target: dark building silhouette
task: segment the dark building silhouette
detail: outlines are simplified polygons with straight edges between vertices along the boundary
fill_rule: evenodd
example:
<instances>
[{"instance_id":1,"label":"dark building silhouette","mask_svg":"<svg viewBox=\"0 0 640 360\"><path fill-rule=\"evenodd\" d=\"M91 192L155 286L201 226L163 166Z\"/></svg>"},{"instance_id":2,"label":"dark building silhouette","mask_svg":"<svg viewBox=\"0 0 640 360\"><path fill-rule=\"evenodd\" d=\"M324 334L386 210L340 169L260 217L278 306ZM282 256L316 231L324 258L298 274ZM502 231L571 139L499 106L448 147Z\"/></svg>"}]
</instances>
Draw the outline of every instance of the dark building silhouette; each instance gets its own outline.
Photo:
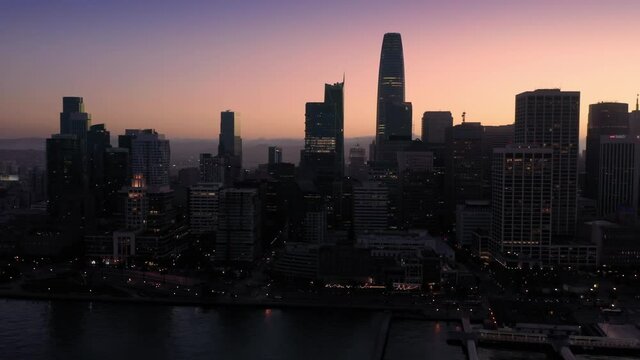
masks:
<instances>
[{"instance_id":1,"label":"dark building silhouette","mask_svg":"<svg viewBox=\"0 0 640 360\"><path fill-rule=\"evenodd\" d=\"M47 191L48 197L48 212L52 219L61 225L80 225L85 213L84 191L85 187L83 174L84 168L80 142L75 135L67 134L57 134L46 140Z\"/></svg>"},{"instance_id":2,"label":"dark building silhouette","mask_svg":"<svg viewBox=\"0 0 640 360\"><path fill-rule=\"evenodd\" d=\"M92 226L95 211L92 193L89 192L89 163L87 153L87 135L91 120L90 115L84 111L83 99L79 97L63 97L63 110L60 114L60 134L55 134L46 141L48 212L55 224L66 232L75 235L81 235L87 226Z\"/></svg>"},{"instance_id":3,"label":"dark building silhouette","mask_svg":"<svg viewBox=\"0 0 640 360\"><path fill-rule=\"evenodd\" d=\"M453 127L453 118L450 111L427 111L423 113L422 122L422 130L421 139L424 143L435 144L444 144L446 139L446 134L447 128Z\"/></svg>"},{"instance_id":4,"label":"dark building silhouette","mask_svg":"<svg viewBox=\"0 0 640 360\"><path fill-rule=\"evenodd\" d=\"M131 178L129 163L129 150L122 148L107 148L104 154L104 161L103 165L104 177L104 187L105 207L104 211L107 216L115 217L122 214L121 200L118 196L121 189L128 184Z\"/></svg>"},{"instance_id":5,"label":"dark building silhouette","mask_svg":"<svg viewBox=\"0 0 640 360\"><path fill-rule=\"evenodd\" d=\"M506 147L506 146L514 143L514 135L515 127L512 123L508 125L490 126L483 126L484 130L483 137L483 160L485 187L485 193L483 197L485 199L491 199L492 179L491 173L493 149Z\"/></svg>"},{"instance_id":6,"label":"dark building silhouette","mask_svg":"<svg viewBox=\"0 0 640 360\"><path fill-rule=\"evenodd\" d=\"M585 188L583 192L583 196L593 199L598 197L599 182L601 170L600 165L600 145L601 136L606 135L625 135L629 133L629 121L628 104L622 103L603 102L589 105L589 112L586 145L585 174Z\"/></svg>"},{"instance_id":7,"label":"dark building silhouette","mask_svg":"<svg viewBox=\"0 0 640 360\"><path fill-rule=\"evenodd\" d=\"M60 114L60 134L72 134L77 136L79 141L85 141L87 133L91 124L91 115L85 112L83 97L63 97L63 110Z\"/></svg>"},{"instance_id":8,"label":"dark building silhouette","mask_svg":"<svg viewBox=\"0 0 640 360\"><path fill-rule=\"evenodd\" d=\"M277 164L282 163L282 148L281 148L277 146L270 146L268 149L268 164Z\"/></svg>"},{"instance_id":9,"label":"dark building silhouette","mask_svg":"<svg viewBox=\"0 0 640 360\"><path fill-rule=\"evenodd\" d=\"M233 161L238 167L242 167L242 141L240 129L240 122L238 114L232 111L229 110L221 112L220 132L219 137L218 156L227 157L233 160Z\"/></svg>"},{"instance_id":10,"label":"dark building silhouette","mask_svg":"<svg viewBox=\"0 0 640 360\"><path fill-rule=\"evenodd\" d=\"M640 140L624 134L618 135L601 135L599 141L597 172L586 177L597 177L597 213L599 217L612 218L616 216L629 217L632 223L636 221L638 206L640 180Z\"/></svg>"},{"instance_id":11,"label":"dark building silhouette","mask_svg":"<svg viewBox=\"0 0 640 360\"><path fill-rule=\"evenodd\" d=\"M637 98L636 101L635 110L631 111L629 114L629 134L632 136L636 137L640 136L640 99Z\"/></svg>"},{"instance_id":12,"label":"dark building silhouette","mask_svg":"<svg viewBox=\"0 0 640 360\"><path fill-rule=\"evenodd\" d=\"M567 235L571 236L575 234L577 201L577 168L579 136L579 115L580 93L576 91L562 91L558 89L542 89L523 93L516 95L515 143L522 144L535 144L553 149L553 195L552 226L554 235Z\"/></svg>"},{"instance_id":13,"label":"dark building silhouette","mask_svg":"<svg viewBox=\"0 0 640 360\"><path fill-rule=\"evenodd\" d=\"M313 180L321 193L326 195L331 193L331 186L333 182L342 178L344 171L343 147L343 131L342 127L343 111L343 94L344 82L334 84L325 84L325 97L324 102L312 102L306 103L305 112L305 146L301 153L301 173L304 178Z\"/></svg>"},{"instance_id":14,"label":"dark building silhouette","mask_svg":"<svg viewBox=\"0 0 640 360\"><path fill-rule=\"evenodd\" d=\"M485 184L485 172L483 168L483 145L484 127L478 122L465 122L448 129L447 133L446 152L445 160L446 166L446 178L448 205L450 213L453 213L458 204L464 204L466 201L483 199L485 192L484 188Z\"/></svg>"},{"instance_id":15,"label":"dark building silhouette","mask_svg":"<svg viewBox=\"0 0 640 360\"><path fill-rule=\"evenodd\" d=\"M494 150L493 165L492 223L491 230L493 243L490 247L494 257L498 262L505 264L510 261L518 263L523 261L546 264L549 258L549 249L552 239L552 233L551 229L552 217L551 211L553 191L553 149L525 145L515 145Z\"/></svg>"},{"instance_id":16,"label":"dark building silhouette","mask_svg":"<svg viewBox=\"0 0 640 360\"><path fill-rule=\"evenodd\" d=\"M393 164L397 162L396 154L410 143L412 135L412 104L405 101L405 81L403 51L402 41L400 33L386 33L384 37L381 52L378 85L375 150L374 159L378 162Z\"/></svg>"},{"instance_id":17,"label":"dark building silhouette","mask_svg":"<svg viewBox=\"0 0 640 360\"><path fill-rule=\"evenodd\" d=\"M218 156L217 164L224 167L224 181L225 185L230 186L234 182L239 180L242 167L242 140L241 135L240 122L238 114L229 110L221 112L220 131L218 149Z\"/></svg>"},{"instance_id":18,"label":"dark building silhouette","mask_svg":"<svg viewBox=\"0 0 640 360\"><path fill-rule=\"evenodd\" d=\"M103 123L102 124L92 125L87 133L87 150L89 177L89 189L92 194L95 208L95 215L99 217L106 215L106 202L105 183L106 181L104 165L106 150L111 148L110 139L110 133L106 129Z\"/></svg>"},{"instance_id":19,"label":"dark building silhouette","mask_svg":"<svg viewBox=\"0 0 640 360\"><path fill-rule=\"evenodd\" d=\"M349 158L348 175L351 177L360 181L365 181L368 176L368 169L366 165L366 152L365 148L361 147L357 144L356 146L351 148L349 154Z\"/></svg>"}]
</instances>

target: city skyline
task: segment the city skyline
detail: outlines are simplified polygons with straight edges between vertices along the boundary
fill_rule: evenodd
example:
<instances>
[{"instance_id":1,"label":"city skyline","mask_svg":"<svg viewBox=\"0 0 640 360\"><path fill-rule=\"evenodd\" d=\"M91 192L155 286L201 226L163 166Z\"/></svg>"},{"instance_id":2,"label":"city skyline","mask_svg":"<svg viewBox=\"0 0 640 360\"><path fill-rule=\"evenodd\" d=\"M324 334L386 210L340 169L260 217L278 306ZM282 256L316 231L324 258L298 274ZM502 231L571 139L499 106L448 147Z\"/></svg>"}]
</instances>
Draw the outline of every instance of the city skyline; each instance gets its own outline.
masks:
<instances>
[{"instance_id":1,"label":"city skyline","mask_svg":"<svg viewBox=\"0 0 640 360\"><path fill-rule=\"evenodd\" d=\"M198 7L191 3L177 9L167 2L147 13L142 5L84 3L49 4L36 1L25 4L2 4L3 42L9 50L0 62L2 70L0 128L4 138L47 136L57 131L58 99L63 96L83 96L95 123L107 123L112 133L121 133L126 127L155 128L173 138L214 138L218 130L217 113L230 107L241 114L246 126L243 134L246 139L304 136L304 102L323 95L316 84L337 82L345 72L345 137L374 136L376 113L375 96L381 38L385 32L400 32L403 37L407 99L413 103L413 136L420 134L419 121L424 111L451 110L456 125L464 111L468 121L479 121L489 126L514 122L513 95L534 88L556 88L582 92L580 136L583 145L589 104L607 100L634 104L638 88L632 77L640 49L633 48L633 14L640 6L630 1L617 1L615 8L591 1L552 4L546 1L526 5L495 1L478 4L393 4L403 8L401 12L379 3L365 9L354 4L340 5L330 2L324 8L277 3L271 10L259 5L254 8L245 3L221 8L216 4ZM359 9L356 20L345 22L349 10ZM334 26L316 32L329 19ZM119 29L111 28L109 20L118 19ZM377 16L375 10L387 10L388 17ZM478 10L485 16L473 16L471 10ZM92 22L92 13L104 15ZM294 26L303 21L309 22L307 27ZM568 23L562 19L569 16L576 20ZM287 28L301 29L293 35ZM498 31L508 26L510 33ZM63 21L68 16L78 21ZM249 16L236 16L245 11Z\"/></svg>"}]
</instances>

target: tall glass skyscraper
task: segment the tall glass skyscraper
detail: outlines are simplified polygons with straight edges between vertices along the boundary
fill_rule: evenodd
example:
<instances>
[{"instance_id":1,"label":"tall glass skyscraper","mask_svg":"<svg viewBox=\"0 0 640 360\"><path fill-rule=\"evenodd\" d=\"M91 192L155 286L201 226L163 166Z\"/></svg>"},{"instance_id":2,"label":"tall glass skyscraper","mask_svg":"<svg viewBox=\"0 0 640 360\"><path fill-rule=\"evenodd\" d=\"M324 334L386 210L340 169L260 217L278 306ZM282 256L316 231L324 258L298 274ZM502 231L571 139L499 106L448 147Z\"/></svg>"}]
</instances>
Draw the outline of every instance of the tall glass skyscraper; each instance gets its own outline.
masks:
<instances>
[{"instance_id":1,"label":"tall glass skyscraper","mask_svg":"<svg viewBox=\"0 0 640 360\"><path fill-rule=\"evenodd\" d=\"M86 135L91 125L91 115L85 112L83 97L63 97L63 110L60 114L60 134L70 135L76 135L78 139L83 143L86 139Z\"/></svg>"},{"instance_id":2,"label":"tall glass skyscraper","mask_svg":"<svg viewBox=\"0 0 640 360\"><path fill-rule=\"evenodd\" d=\"M402 149L405 143L410 141L412 136L412 110L411 103L405 102L405 83L403 50L401 37L400 33L386 33L384 37L381 51L378 84L376 131L375 161L396 162L396 152Z\"/></svg>"},{"instance_id":3,"label":"tall glass skyscraper","mask_svg":"<svg viewBox=\"0 0 640 360\"><path fill-rule=\"evenodd\" d=\"M344 132L343 128L344 110L343 97L344 82L332 84L325 84L325 95L324 102L307 102L305 108L305 146L301 154L301 172L307 177L328 185L334 181L342 178L344 171Z\"/></svg>"}]
</instances>

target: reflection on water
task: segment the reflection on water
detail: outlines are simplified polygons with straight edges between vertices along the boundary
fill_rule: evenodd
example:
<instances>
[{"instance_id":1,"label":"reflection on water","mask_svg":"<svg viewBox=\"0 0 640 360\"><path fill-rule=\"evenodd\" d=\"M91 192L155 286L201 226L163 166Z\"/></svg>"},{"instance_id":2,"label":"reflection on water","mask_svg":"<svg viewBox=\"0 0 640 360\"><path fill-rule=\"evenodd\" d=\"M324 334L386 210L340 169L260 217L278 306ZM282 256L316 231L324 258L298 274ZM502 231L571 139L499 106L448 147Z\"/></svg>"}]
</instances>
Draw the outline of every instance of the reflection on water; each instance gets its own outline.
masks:
<instances>
[{"instance_id":1,"label":"reflection on water","mask_svg":"<svg viewBox=\"0 0 640 360\"><path fill-rule=\"evenodd\" d=\"M380 313L359 311L252 309L181 307L177 306L10 300L0 300L0 358L5 359L186 359L301 359L305 360L324 359L368 359L372 357L376 339L383 317ZM393 319L389 331L385 359L467 359L462 347L446 344L448 333L460 325L453 323ZM482 360L521 359L546 359L544 354L480 348L478 352ZM580 360L601 360L610 358L579 355Z\"/></svg>"},{"instance_id":2,"label":"reflection on water","mask_svg":"<svg viewBox=\"0 0 640 360\"><path fill-rule=\"evenodd\" d=\"M423 359L466 359L466 356L460 346L448 345L447 340L448 332L454 330L458 324L442 322L428 322L412 320L395 320L391 322L388 337L387 348L385 354L385 360Z\"/></svg>"}]
</instances>

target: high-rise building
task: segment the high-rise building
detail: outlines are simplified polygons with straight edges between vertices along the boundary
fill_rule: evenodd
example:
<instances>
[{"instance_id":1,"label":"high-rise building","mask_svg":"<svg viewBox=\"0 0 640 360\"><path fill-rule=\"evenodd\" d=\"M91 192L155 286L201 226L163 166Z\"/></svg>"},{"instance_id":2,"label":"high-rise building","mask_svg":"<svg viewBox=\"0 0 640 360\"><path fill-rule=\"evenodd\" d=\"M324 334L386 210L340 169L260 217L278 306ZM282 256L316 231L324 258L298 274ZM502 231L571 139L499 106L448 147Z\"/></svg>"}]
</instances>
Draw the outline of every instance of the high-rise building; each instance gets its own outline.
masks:
<instances>
[{"instance_id":1,"label":"high-rise building","mask_svg":"<svg viewBox=\"0 0 640 360\"><path fill-rule=\"evenodd\" d=\"M138 130L127 129L125 135L131 139L131 149L132 175L140 174L144 177L147 187L156 187L169 186L170 154L170 145L168 140L162 135L152 129Z\"/></svg>"},{"instance_id":2,"label":"high-rise building","mask_svg":"<svg viewBox=\"0 0 640 360\"><path fill-rule=\"evenodd\" d=\"M366 164L366 149L357 145L351 148L349 152L349 158L348 175L353 178L362 181L367 180L368 172Z\"/></svg>"},{"instance_id":3,"label":"high-rise building","mask_svg":"<svg viewBox=\"0 0 640 360\"><path fill-rule=\"evenodd\" d=\"M493 164L492 219L491 234L493 242L492 251L495 258L501 261L507 258L547 263L549 256L549 247L552 237L553 167L553 152L551 148L534 147L526 145L516 145L494 150Z\"/></svg>"},{"instance_id":4,"label":"high-rise building","mask_svg":"<svg viewBox=\"0 0 640 360\"><path fill-rule=\"evenodd\" d=\"M344 77L342 83L325 84L324 102L334 104L336 112L335 122L336 154L336 163L337 171L340 177L343 177L344 173L344 163L345 159L344 148L344 82L345 84Z\"/></svg>"},{"instance_id":5,"label":"high-rise building","mask_svg":"<svg viewBox=\"0 0 640 360\"><path fill-rule=\"evenodd\" d=\"M453 118L450 111L427 111L423 113L422 122L422 134L421 138L424 143L435 144L444 144L446 139L446 134L447 128L453 127Z\"/></svg>"},{"instance_id":6,"label":"high-rise building","mask_svg":"<svg viewBox=\"0 0 640 360\"><path fill-rule=\"evenodd\" d=\"M492 182L491 169L492 165L493 149L498 148L503 148L514 143L514 133L515 129L513 124L508 125L490 126L484 126L483 143L483 165L484 179L486 184L485 189L484 199L490 199L491 197Z\"/></svg>"},{"instance_id":7,"label":"high-rise building","mask_svg":"<svg viewBox=\"0 0 640 360\"><path fill-rule=\"evenodd\" d=\"M636 102L635 109L629 113L629 134L632 136L636 137L640 137L640 100L637 96Z\"/></svg>"},{"instance_id":8,"label":"high-rise building","mask_svg":"<svg viewBox=\"0 0 640 360\"><path fill-rule=\"evenodd\" d=\"M598 198L599 184L601 169L599 168L600 160L600 140L603 135L623 135L629 133L629 121L628 104L622 103L601 102L596 104L589 105L589 112L586 145L585 174L585 188L583 192L583 196L593 199Z\"/></svg>"},{"instance_id":9,"label":"high-rise building","mask_svg":"<svg viewBox=\"0 0 640 360\"><path fill-rule=\"evenodd\" d=\"M112 216L122 212L122 208L118 194L131 178L129 163L129 153L128 149L120 148L109 148L105 150L104 159L104 190L105 206L104 213L108 216Z\"/></svg>"},{"instance_id":10,"label":"high-rise building","mask_svg":"<svg viewBox=\"0 0 640 360\"><path fill-rule=\"evenodd\" d=\"M84 187L85 189L83 160L80 142L75 134L57 134L46 140L47 191L48 197L48 214L60 224L81 223L85 214Z\"/></svg>"},{"instance_id":11,"label":"high-rise building","mask_svg":"<svg viewBox=\"0 0 640 360\"><path fill-rule=\"evenodd\" d=\"M373 157L375 161L396 164L396 153L410 143L412 136L412 104L405 101L405 78L402 39L400 33L388 33L384 35L381 51L378 84L376 128L375 153Z\"/></svg>"},{"instance_id":12,"label":"high-rise building","mask_svg":"<svg viewBox=\"0 0 640 360\"><path fill-rule=\"evenodd\" d=\"M200 181L207 183L215 182L214 176L215 172L216 160L212 153L201 153L199 156L199 171Z\"/></svg>"},{"instance_id":13,"label":"high-rise building","mask_svg":"<svg viewBox=\"0 0 640 360\"><path fill-rule=\"evenodd\" d=\"M282 148L281 148L277 146L270 146L268 149L268 164L277 164L282 163Z\"/></svg>"},{"instance_id":14,"label":"high-rise building","mask_svg":"<svg viewBox=\"0 0 640 360\"><path fill-rule=\"evenodd\" d=\"M354 200L353 211L354 231L358 234L375 231L385 230L389 228L389 190L384 184L376 182L365 182L358 186L353 186L353 198Z\"/></svg>"},{"instance_id":15,"label":"high-rise building","mask_svg":"<svg viewBox=\"0 0 640 360\"><path fill-rule=\"evenodd\" d=\"M627 212L635 220L638 210L638 194L640 183L640 141L627 135L602 135L599 141L600 146L599 153L598 174L592 175L598 177L597 203L598 217L611 217Z\"/></svg>"},{"instance_id":16,"label":"high-rise building","mask_svg":"<svg viewBox=\"0 0 640 360\"><path fill-rule=\"evenodd\" d=\"M219 201L218 230L216 238L215 255L215 259L219 261L230 262L251 262L260 256L261 251L260 214L260 203L256 189L242 188L229 188L221 191Z\"/></svg>"},{"instance_id":17,"label":"high-rise building","mask_svg":"<svg viewBox=\"0 0 640 360\"><path fill-rule=\"evenodd\" d=\"M343 120L343 96L344 82L333 84L325 84L325 97L324 102L312 102L306 103L305 112L305 146L301 153L301 171L304 177L315 181L323 194L328 194L330 186L333 182L342 178L344 171L344 145L342 124Z\"/></svg>"},{"instance_id":18,"label":"high-rise building","mask_svg":"<svg viewBox=\"0 0 640 360\"><path fill-rule=\"evenodd\" d=\"M200 183L189 188L189 216L191 233L198 234L212 233L217 230L218 222L219 198L219 194L222 184L218 183Z\"/></svg>"},{"instance_id":19,"label":"high-rise building","mask_svg":"<svg viewBox=\"0 0 640 360\"><path fill-rule=\"evenodd\" d=\"M580 93L576 91L562 91L558 89L545 89L521 93L516 96L515 143L522 144L535 144L553 149L553 200L552 219L553 233L557 235L574 235L576 223L577 189L577 171L579 136L579 115Z\"/></svg>"},{"instance_id":20,"label":"high-rise building","mask_svg":"<svg viewBox=\"0 0 640 360\"><path fill-rule=\"evenodd\" d=\"M80 142L84 142L91 123L91 115L85 112L83 97L63 97L63 110L60 114L60 134L69 134L76 135Z\"/></svg>"},{"instance_id":21,"label":"high-rise building","mask_svg":"<svg viewBox=\"0 0 640 360\"><path fill-rule=\"evenodd\" d=\"M125 229L133 231L142 231L146 229L147 225L147 220L149 213L149 201L144 177L140 174L134 174L129 187L123 188L123 192L125 196L125 209L124 213L125 225Z\"/></svg>"},{"instance_id":22,"label":"high-rise building","mask_svg":"<svg viewBox=\"0 0 640 360\"><path fill-rule=\"evenodd\" d=\"M468 201L464 204L457 205L456 212L456 239L459 244L468 246L472 245L474 232L483 233L488 233L491 228L492 211L490 201L486 200L477 200L473 201Z\"/></svg>"},{"instance_id":23,"label":"high-rise building","mask_svg":"<svg viewBox=\"0 0 640 360\"><path fill-rule=\"evenodd\" d=\"M233 167L239 172L242 167L242 149L241 126L239 115L235 112L228 110L221 112L220 132L219 136L218 155L220 157L228 158Z\"/></svg>"},{"instance_id":24,"label":"high-rise building","mask_svg":"<svg viewBox=\"0 0 640 360\"><path fill-rule=\"evenodd\" d=\"M110 133L106 129L104 124L97 124L91 126L87 134L87 148L89 189L92 195L94 201L96 214L101 217L107 215L106 210L105 184L107 180L105 173L104 165L106 150L111 148L110 139Z\"/></svg>"},{"instance_id":25,"label":"high-rise building","mask_svg":"<svg viewBox=\"0 0 640 360\"><path fill-rule=\"evenodd\" d=\"M447 130L446 157L446 169L448 201L450 212L454 212L458 204L464 204L466 201L483 199L485 192L483 187L485 183L482 157L484 128L479 122L464 122Z\"/></svg>"}]
</instances>

